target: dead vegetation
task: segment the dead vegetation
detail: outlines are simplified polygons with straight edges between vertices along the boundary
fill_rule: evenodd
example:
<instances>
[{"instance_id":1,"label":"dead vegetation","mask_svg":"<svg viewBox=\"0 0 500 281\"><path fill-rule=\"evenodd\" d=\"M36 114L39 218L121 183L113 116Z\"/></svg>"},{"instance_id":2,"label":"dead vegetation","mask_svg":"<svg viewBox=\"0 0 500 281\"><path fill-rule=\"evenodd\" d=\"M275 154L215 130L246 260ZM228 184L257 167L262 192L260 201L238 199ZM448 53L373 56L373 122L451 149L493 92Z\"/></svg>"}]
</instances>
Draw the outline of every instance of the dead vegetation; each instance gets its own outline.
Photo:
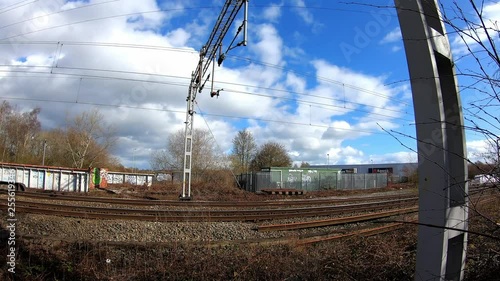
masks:
<instances>
[{"instance_id":1,"label":"dead vegetation","mask_svg":"<svg viewBox=\"0 0 500 281\"><path fill-rule=\"evenodd\" d=\"M311 247L299 248L287 245L241 247L237 245L214 248L196 247L184 243L168 247L114 246L103 243L81 243L51 242L40 240L23 241L19 249L20 260L16 269L16 278L5 274L6 280L286 280L408 280L412 278L415 251L414 242L415 238L413 227L409 227L404 230L376 237L350 239Z\"/></svg>"}]
</instances>

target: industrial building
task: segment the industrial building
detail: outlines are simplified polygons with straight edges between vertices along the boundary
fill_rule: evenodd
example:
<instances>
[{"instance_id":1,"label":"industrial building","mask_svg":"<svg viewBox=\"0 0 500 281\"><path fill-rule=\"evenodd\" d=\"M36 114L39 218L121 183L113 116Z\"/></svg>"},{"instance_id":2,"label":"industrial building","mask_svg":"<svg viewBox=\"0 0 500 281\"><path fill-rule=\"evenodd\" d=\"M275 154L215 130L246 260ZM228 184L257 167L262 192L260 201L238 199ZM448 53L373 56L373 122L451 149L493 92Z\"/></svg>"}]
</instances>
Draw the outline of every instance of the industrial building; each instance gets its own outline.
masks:
<instances>
[{"instance_id":1,"label":"industrial building","mask_svg":"<svg viewBox=\"0 0 500 281\"><path fill-rule=\"evenodd\" d=\"M301 168L291 167L272 167L264 168L259 172L255 172L238 175L238 183L240 187L248 191L255 192L265 189L294 189L306 191L325 190L331 189L342 190L367 189L383 187L387 186L389 178L389 173L342 173L342 169L330 168L321 167L313 167Z\"/></svg>"},{"instance_id":2,"label":"industrial building","mask_svg":"<svg viewBox=\"0 0 500 281\"><path fill-rule=\"evenodd\" d=\"M385 173L390 174L394 181L404 181L405 178L407 178L417 171L418 163L372 163L368 164L354 164L332 165L311 165L310 168L319 168L336 169L341 170L342 173L358 173L362 174L381 173Z\"/></svg>"}]
</instances>

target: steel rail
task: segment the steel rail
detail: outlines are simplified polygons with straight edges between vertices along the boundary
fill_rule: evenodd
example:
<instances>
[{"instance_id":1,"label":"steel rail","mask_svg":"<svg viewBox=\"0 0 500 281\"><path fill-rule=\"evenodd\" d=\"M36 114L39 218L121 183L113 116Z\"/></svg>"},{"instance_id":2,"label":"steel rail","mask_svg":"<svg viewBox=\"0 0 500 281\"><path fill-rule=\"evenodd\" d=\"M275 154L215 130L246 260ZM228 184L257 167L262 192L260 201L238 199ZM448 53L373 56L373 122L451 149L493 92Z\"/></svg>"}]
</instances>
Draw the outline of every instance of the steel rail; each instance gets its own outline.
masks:
<instances>
[{"instance_id":1,"label":"steel rail","mask_svg":"<svg viewBox=\"0 0 500 281\"><path fill-rule=\"evenodd\" d=\"M327 204L382 200L399 199L404 199L417 198L416 196L407 194L382 196L364 197L340 198L314 199L299 199L256 201L194 201L162 200L129 199L125 198L103 197L96 197L84 195L80 196L55 193L29 192L17 192L15 197L23 197L47 199L66 201L78 201L98 203L113 203L111 204L154 206L160 205L171 206L178 206L217 207L254 207L275 206L277 207L299 205L314 205ZM6 193L6 190L1 190L0 193Z\"/></svg>"},{"instance_id":2,"label":"steel rail","mask_svg":"<svg viewBox=\"0 0 500 281\"><path fill-rule=\"evenodd\" d=\"M397 202L399 201L353 205L333 206L321 208L297 208L292 210L288 209L248 210L235 210L231 211L221 210L151 210L129 209L105 208L82 206L73 206L21 201L16 201L16 212L30 213L71 217L90 218L138 220L159 221L255 221L307 217L339 215L348 212L354 212L373 211L381 208L385 209L397 207L408 204L408 202ZM7 203L0 203L3 208L7 207Z\"/></svg>"},{"instance_id":3,"label":"steel rail","mask_svg":"<svg viewBox=\"0 0 500 281\"><path fill-rule=\"evenodd\" d=\"M315 212L337 210L354 210L365 207L377 207L379 206L385 208L393 206L398 206L408 204L413 204L417 202L417 197L413 198L410 198L398 200L391 200L372 202L338 205L318 206L310 207L271 209L248 209L226 210L186 209L129 209L121 208L101 207L91 206L71 205L48 203L31 201L17 200L16 205L21 204L25 206L30 206L42 208L48 208L64 210L95 211L121 213L143 213L143 214L163 212L170 214L182 215L189 214L205 215L209 214L226 215L228 216L237 214L238 215L256 214L277 213L281 213L285 214L292 213Z\"/></svg>"},{"instance_id":4,"label":"steel rail","mask_svg":"<svg viewBox=\"0 0 500 281\"><path fill-rule=\"evenodd\" d=\"M330 235L318 236L310 238L301 239L294 245L300 246L313 244L335 240L355 236L369 236L381 234L396 230L402 227L405 223L393 223L379 227L363 229L343 234Z\"/></svg>"},{"instance_id":5,"label":"steel rail","mask_svg":"<svg viewBox=\"0 0 500 281\"><path fill-rule=\"evenodd\" d=\"M257 228L258 231L277 231L286 230L284 231L310 228L331 226L348 223L360 222L383 218L398 215L410 213L418 211L418 207L407 208L394 210L375 213L345 217L336 218L319 220L304 222L300 222L285 224L259 225Z\"/></svg>"},{"instance_id":6,"label":"steel rail","mask_svg":"<svg viewBox=\"0 0 500 281\"><path fill-rule=\"evenodd\" d=\"M263 213L257 213L253 210L249 213L239 212L214 213L210 211L194 212L188 210L183 212L171 212L167 210L148 210L126 209L98 208L90 208L87 206L81 206L53 205L42 204L43 207L37 206L37 203L31 202L27 204L16 202L16 212L23 213L29 213L70 217L100 219L113 219L136 220L159 221L167 222L180 221L200 222L215 221L255 221L296 218L338 215L346 212L355 212L372 211L380 209L399 207L406 204L399 202L389 204L359 206L348 209L343 208L316 210L298 209L293 212L284 211L280 213L275 210L267 210ZM2 209L7 207L7 203L0 203Z\"/></svg>"}]
</instances>

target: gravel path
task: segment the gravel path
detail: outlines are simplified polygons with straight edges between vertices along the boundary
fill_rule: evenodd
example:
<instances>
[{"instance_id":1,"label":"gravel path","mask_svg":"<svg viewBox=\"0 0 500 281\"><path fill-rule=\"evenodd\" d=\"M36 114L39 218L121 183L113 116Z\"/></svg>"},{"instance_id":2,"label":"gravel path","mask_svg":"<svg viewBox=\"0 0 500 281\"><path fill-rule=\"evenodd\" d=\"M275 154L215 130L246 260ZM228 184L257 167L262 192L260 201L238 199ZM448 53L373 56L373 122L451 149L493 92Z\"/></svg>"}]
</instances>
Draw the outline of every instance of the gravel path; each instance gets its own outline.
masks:
<instances>
[{"instance_id":1,"label":"gravel path","mask_svg":"<svg viewBox=\"0 0 500 281\"><path fill-rule=\"evenodd\" d=\"M188 241L203 242L275 238L320 235L328 233L340 233L352 228L361 226L364 224L351 224L344 226L334 226L315 229L305 229L293 231L282 231L260 232L254 230L257 224L252 222L150 222L123 220L101 220L70 218L42 215L27 214L19 214L16 228L16 232L22 235L30 235L70 241L91 241L136 242L175 242ZM276 221L272 223L283 223L297 221L293 219ZM3 221L1 226L5 228Z\"/></svg>"}]
</instances>

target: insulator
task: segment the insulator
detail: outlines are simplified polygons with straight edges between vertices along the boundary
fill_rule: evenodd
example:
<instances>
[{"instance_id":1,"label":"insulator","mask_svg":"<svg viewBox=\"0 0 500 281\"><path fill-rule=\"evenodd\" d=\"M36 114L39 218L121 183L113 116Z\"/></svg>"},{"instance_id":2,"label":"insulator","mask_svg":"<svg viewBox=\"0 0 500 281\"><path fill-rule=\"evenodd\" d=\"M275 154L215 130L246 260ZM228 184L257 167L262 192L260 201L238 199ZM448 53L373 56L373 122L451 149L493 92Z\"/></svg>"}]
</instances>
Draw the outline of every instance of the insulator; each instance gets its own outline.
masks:
<instances>
[{"instance_id":1,"label":"insulator","mask_svg":"<svg viewBox=\"0 0 500 281\"><path fill-rule=\"evenodd\" d=\"M220 66L225 58L225 54L223 52L219 57L217 63L218 61L218 66Z\"/></svg>"}]
</instances>

